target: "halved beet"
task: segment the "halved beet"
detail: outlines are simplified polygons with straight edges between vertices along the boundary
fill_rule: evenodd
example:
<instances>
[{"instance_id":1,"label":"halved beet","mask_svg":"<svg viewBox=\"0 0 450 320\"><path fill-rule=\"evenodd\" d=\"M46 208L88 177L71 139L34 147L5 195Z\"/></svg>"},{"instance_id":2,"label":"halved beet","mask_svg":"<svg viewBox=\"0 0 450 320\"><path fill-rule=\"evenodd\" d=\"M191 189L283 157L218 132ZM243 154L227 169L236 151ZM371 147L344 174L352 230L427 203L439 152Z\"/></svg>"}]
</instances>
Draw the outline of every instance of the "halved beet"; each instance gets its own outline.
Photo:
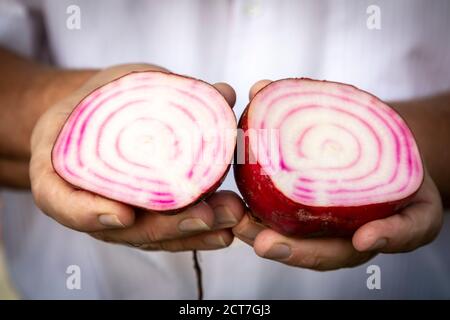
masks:
<instances>
[{"instance_id":1,"label":"halved beet","mask_svg":"<svg viewBox=\"0 0 450 320\"><path fill-rule=\"evenodd\" d=\"M372 95L347 84L306 79L285 79L273 82L258 92L250 102L240 120L239 128L245 131L245 158L239 155L239 142L235 167L235 178L240 191L255 216L268 226L286 235L305 236L349 236L359 227L369 221L389 216L408 203L409 199L417 192L422 183L424 172L420 155L414 137L404 121L393 109Z\"/></svg>"},{"instance_id":2,"label":"halved beet","mask_svg":"<svg viewBox=\"0 0 450 320\"><path fill-rule=\"evenodd\" d=\"M60 132L52 152L53 165L57 173L72 185L91 192L138 207L164 212L177 211L195 203L215 190L220 184L228 170L235 146L236 119L233 112L222 95L212 86L202 81L178 75L162 72L148 71L130 73L95 90L82 100L75 108Z\"/></svg>"}]
</instances>

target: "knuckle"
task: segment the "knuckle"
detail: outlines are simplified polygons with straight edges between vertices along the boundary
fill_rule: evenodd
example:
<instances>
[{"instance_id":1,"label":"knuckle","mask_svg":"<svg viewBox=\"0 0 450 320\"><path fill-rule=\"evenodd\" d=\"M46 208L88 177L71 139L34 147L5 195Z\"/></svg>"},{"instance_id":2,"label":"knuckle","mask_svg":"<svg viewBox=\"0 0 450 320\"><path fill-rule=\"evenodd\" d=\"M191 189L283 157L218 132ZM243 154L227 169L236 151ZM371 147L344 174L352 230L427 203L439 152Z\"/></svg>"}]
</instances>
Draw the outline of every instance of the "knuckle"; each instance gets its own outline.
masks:
<instances>
[{"instance_id":1,"label":"knuckle","mask_svg":"<svg viewBox=\"0 0 450 320\"><path fill-rule=\"evenodd\" d=\"M312 269L322 270L324 267L324 262L317 249L312 251L306 254L299 259L299 265L305 268Z\"/></svg>"},{"instance_id":2,"label":"knuckle","mask_svg":"<svg viewBox=\"0 0 450 320\"><path fill-rule=\"evenodd\" d=\"M232 244L234 239L232 238L234 237L223 237L225 243L225 247L228 247Z\"/></svg>"},{"instance_id":3,"label":"knuckle","mask_svg":"<svg viewBox=\"0 0 450 320\"><path fill-rule=\"evenodd\" d=\"M154 226L147 226L143 231L143 235L142 237L144 241L144 243L148 244L153 243L158 241L159 236L155 229L157 229L152 227Z\"/></svg>"},{"instance_id":4,"label":"knuckle","mask_svg":"<svg viewBox=\"0 0 450 320\"><path fill-rule=\"evenodd\" d=\"M401 214L403 224L405 225L405 229L410 230L412 233L417 231L417 227L416 219L412 216L408 214L403 214L402 216Z\"/></svg>"},{"instance_id":5,"label":"knuckle","mask_svg":"<svg viewBox=\"0 0 450 320\"><path fill-rule=\"evenodd\" d=\"M161 249L161 250L169 252L185 251L186 250L185 247L183 243L183 241L176 241L179 243L176 243L176 244L170 241L164 241L159 244Z\"/></svg>"},{"instance_id":6,"label":"knuckle","mask_svg":"<svg viewBox=\"0 0 450 320\"><path fill-rule=\"evenodd\" d=\"M225 244L225 247L229 247L233 242L234 238L233 234L229 232L221 232L220 235Z\"/></svg>"},{"instance_id":7,"label":"knuckle","mask_svg":"<svg viewBox=\"0 0 450 320\"><path fill-rule=\"evenodd\" d=\"M79 212L74 211L69 214L66 212L60 212L56 218L55 219L60 223L72 229L82 232L92 230L92 229L88 227L89 226L84 223L83 215Z\"/></svg>"},{"instance_id":8,"label":"knuckle","mask_svg":"<svg viewBox=\"0 0 450 320\"><path fill-rule=\"evenodd\" d=\"M169 252L174 252L175 250L174 246L173 246L168 242L161 242L160 244L161 250Z\"/></svg>"}]
</instances>

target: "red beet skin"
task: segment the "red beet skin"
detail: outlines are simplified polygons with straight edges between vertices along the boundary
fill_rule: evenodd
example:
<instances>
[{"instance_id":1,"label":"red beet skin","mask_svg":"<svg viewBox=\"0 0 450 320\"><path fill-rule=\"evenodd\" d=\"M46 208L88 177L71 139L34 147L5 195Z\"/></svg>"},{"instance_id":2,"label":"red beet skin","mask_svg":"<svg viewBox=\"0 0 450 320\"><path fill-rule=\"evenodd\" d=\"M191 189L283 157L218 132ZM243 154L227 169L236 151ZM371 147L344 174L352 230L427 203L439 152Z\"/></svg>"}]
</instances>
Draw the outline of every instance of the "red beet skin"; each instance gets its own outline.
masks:
<instances>
[{"instance_id":1,"label":"red beet skin","mask_svg":"<svg viewBox=\"0 0 450 320\"><path fill-rule=\"evenodd\" d=\"M247 107L241 118L238 127L245 133L245 139L239 139L237 154L234 166L235 179L241 193L255 218L276 231L289 236L307 237L318 236L328 237L352 235L356 229L367 222L389 216L406 205L419 188L423 180L423 168L419 152L411 132L398 114L374 96L346 84L306 79L286 79L273 82L258 92ZM270 136L272 140L263 138Z\"/></svg>"},{"instance_id":2,"label":"red beet skin","mask_svg":"<svg viewBox=\"0 0 450 320\"><path fill-rule=\"evenodd\" d=\"M174 74L152 71L130 73L95 90L87 96L76 106L64 125L55 143L52 153L52 161L55 171L66 181L79 188L138 207L165 213L175 213L188 207L205 198L219 187L229 168L236 142L236 119L232 110L222 95L212 86L202 81Z\"/></svg>"}]
</instances>

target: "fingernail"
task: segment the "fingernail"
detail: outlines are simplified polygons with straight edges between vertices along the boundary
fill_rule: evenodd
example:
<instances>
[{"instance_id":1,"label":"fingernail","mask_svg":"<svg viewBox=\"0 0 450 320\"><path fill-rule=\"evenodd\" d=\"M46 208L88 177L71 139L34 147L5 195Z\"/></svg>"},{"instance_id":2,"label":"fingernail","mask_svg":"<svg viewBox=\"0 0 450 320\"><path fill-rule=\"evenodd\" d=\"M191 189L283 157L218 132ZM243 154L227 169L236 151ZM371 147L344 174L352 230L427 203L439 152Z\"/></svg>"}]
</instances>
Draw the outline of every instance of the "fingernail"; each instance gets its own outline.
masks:
<instances>
[{"instance_id":1,"label":"fingernail","mask_svg":"<svg viewBox=\"0 0 450 320\"><path fill-rule=\"evenodd\" d=\"M210 230L210 228L205 222L198 218L187 218L189 219L182 220L178 225L178 229L182 232L190 232L205 231Z\"/></svg>"},{"instance_id":2,"label":"fingernail","mask_svg":"<svg viewBox=\"0 0 450 320\"><path fill-rule=\"evenodd\" d=\"M219 206L214 208L215 220L215 226L232 226L236 225L238 221L236 219L232 212L228 207L224 206Z\"/></svg>"},{"instance_id":3,"label":"fingernail","mask_svg":"<svg viewBox=\"0 0 450 320\"><path fill-rule=\"evenodd\" d=\"M279 260L287 258L291 255L291 250L289 246L285 244L274 244L264 255L265 258L270 259Z\"/></svg>"},{"instance_id":4,"label":"fingernail","mask_svg":"<svg viewBox=\"0 0 450 320\"><path fill-rule=\"evenodd\" d=\"M104 214L98 217L99 222L103 225L107 227L118 228L118 227L123 228L125 227L125 225L121 223L117 216L116 215Z\"/></svg>"},{"instance_id":5,"label":"fingernail","mask_svg":"<svg viewBox=\"0 0 450 320\"><path fill-rule=\"evenodd\" d=\"M387 245L387 239L385 238L380 238L368 249L371 250L377 250L381 249Z\"/></svg>"},{"instance_id":6,"label":"fingernail","mask_svg":"<svg viewBox=\"0 0 450 320\"><path fill-rule=\"evenodd\" d=\"M204 243L212 247L226 247L226 244L222 236L218 235L209 235L204 238Z\"/></svg>"}]
</instances>

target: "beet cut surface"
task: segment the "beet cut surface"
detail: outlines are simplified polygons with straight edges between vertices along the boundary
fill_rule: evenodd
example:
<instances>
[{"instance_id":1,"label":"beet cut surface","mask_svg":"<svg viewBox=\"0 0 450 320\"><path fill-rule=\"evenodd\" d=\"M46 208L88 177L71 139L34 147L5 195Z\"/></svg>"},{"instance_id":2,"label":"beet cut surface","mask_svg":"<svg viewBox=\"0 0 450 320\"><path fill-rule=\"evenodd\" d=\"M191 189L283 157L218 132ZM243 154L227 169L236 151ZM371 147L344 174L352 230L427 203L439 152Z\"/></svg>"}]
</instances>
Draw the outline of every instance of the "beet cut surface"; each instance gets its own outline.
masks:
<instances>
[{"instance_id":1,"label":"beet cut surface","mask_svg":"<svg viewBox=\"0 0 450 320\"><path fill-rule=\"evenodd\" d=\"M227 172L231 161L235 145L236 118L223 96L212 86L202 81L174 74L152 71L133 72L111 82L93 91L77 105L67 120L58 137L52 152L52 162L57 173L64 179L76 187L119 201L138 207L161 212L177 211L193 204L217 189Z\"/></svg>"},{"instance_id":2,"label":"beet cut surface","mask_svg":"<svg viewBox=\"0 0 450 320\"><path fill-rule=\"evenodd\" d=\"M238 156L234 166L235 178L240 191L255 216L265 224L286 235L303 236L349 236L359 227L369 221L387 217L406 205L422 184L423 176L423 166L417 145L411 132L402 118L390 107L372 95L347 84L306 79L286 79L273 82L259 91L250 102L240 120L239 126L245 133L245 162Z\"/></svg>"}]
</instances>

